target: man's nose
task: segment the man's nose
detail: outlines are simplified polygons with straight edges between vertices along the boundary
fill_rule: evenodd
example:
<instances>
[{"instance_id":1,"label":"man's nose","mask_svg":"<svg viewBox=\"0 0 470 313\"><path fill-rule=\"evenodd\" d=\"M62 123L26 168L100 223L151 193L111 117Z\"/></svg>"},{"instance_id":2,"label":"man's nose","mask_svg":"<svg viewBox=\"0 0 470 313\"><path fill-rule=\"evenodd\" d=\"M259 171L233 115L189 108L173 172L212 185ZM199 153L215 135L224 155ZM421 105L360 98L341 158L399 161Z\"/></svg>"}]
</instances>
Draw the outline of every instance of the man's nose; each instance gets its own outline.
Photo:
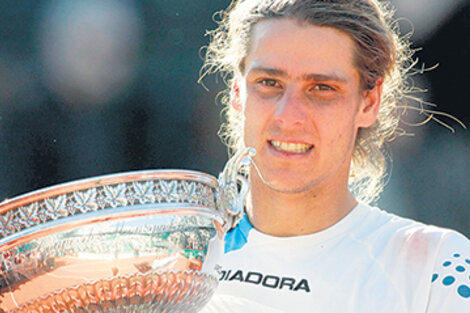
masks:
<instances>
[{"instance_id":1,"label":"man's nose","mask_svg":"<svg viewBox=\"0 0 470 313\"><path fill-rule=\"evenodd\" d=\"M306 111L305 100L300 90L296 90L294 88L288 89L286 91L278 101L277 106L275 113L275 119L286 127L291 127L303 125L305 121L306 117Z\"/></svg>"}]
</instances>

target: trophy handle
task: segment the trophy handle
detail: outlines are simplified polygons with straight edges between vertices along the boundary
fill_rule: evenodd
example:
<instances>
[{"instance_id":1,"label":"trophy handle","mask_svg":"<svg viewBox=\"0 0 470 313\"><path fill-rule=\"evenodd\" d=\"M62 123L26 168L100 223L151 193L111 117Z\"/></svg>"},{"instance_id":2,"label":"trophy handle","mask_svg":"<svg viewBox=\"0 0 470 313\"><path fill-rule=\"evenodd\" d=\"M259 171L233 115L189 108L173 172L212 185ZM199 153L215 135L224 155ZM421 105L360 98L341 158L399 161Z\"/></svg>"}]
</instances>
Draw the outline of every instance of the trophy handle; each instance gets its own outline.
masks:
<instances>
[{"instance_id":1,"label":"trophy handle","mask_svg":"<svg viewBox=\"0 0 470 313\"><path fill-rule=\"evenodd\" d=\"M226 164L218 179L219 187L218 193L219 206L227 221L224 226L224 230L226 231L236 226L243 215L244 209L244 201L249 189L249 183L245 177L239 174L240 169L245 166L249 166L252 161L252 157L256 154L256 150L254 148L248 147L237 152Z\"/></svg>"}]
</instances>

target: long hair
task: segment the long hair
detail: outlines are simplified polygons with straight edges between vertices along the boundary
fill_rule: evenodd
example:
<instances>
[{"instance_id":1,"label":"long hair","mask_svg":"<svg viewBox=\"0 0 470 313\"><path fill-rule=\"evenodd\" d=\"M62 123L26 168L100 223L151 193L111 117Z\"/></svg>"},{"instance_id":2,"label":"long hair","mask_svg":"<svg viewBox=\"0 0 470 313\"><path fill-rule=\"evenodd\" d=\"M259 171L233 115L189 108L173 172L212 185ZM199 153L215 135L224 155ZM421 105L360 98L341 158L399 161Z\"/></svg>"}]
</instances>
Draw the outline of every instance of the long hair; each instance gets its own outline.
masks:
<instances>
[{"instance_id":1,"label":"long hair","mask_svg":"<svg viewBox=\"0 0 470 313\"><path fill-rule=\"evenodd\" d=\"M231 3L227 9L218 13L218 28L207 33L211 39L205 54L205 62L202 70L203 76L210 73L221 72L228 87L222 94L221 101L224 106L225 121L222 125L219 134L231 154L244 147L243 136L243 114L231 107L231 84L235 73L244 73L244 61L249 47L251 32L254 25L262 20L280 18L289 18L319 26L333 27L349 35L354 40L354 64L360 76L361 90L372 90L378 82L383 84L383 91L377 120L371 127L359 129L353 154L349 178L349 185L356 197L362 201L369 202L376 200L383 188L387 167L387 156L384 144L395 137L399 120L398 103L410 90L406 85L407 74L413 65L408 38L400 38L397 28L392 21L393 11L389 4L375 0L236 0Z\"/></svg>"}]
</instances>

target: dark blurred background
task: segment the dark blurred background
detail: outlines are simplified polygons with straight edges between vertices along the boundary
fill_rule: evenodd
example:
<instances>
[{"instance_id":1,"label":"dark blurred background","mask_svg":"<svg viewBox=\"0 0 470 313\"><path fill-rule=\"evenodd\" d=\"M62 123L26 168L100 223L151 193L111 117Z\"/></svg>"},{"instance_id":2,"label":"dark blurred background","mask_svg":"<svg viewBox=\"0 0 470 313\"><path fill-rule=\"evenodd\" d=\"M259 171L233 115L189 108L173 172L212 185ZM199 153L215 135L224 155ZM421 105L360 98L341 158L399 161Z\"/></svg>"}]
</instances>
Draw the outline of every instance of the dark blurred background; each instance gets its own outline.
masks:
<instances>
[{"instance_id":1,"label":"dark blurred background","mask_svg":"<svg viewBox=\"0 0 470 313\"><path fill-rule=\"evenodd\" d=\"M99 175L140 169L181 168L198 170L217 175L226 161L226 152L216 135L220 121L220 107L214 99L224 87L221 78L211 77L204 79L207 90L197 83L202 62L200 49L209 40L204 36L205 30L214 28L213 13L227 6L230 0L21 0L2 0L0 4L0 199L10 198L19 194L67 181ZM437 225L456 229L470 237L470 133L445 116L440 119L455 129L455 133L435 122L418 127L405 125L421 122L425 117L410 113L404 119L403 128L414 136L401 136L391 144L393 167L386 190L378 204L389 211ZM470 65L470 2L463 0L394 0L403 32L413 31L412 39L420 67L439 65L436 69L414 76L414 83L428 90L423 96L424 100L437 104L439 110L453 115L470 127L470 107L468 96Z\"/></svg>"}]
</instances>

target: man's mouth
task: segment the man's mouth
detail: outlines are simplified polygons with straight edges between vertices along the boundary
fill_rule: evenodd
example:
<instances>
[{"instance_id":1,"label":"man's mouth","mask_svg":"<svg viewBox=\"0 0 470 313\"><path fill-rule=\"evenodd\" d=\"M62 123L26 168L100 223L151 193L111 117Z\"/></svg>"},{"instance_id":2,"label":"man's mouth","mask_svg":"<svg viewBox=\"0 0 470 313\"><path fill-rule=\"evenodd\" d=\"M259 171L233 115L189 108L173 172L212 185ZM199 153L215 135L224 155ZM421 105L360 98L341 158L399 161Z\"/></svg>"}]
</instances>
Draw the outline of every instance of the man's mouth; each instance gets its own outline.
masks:
<instances>
[{"instance_id":1,"label":"man's mouth","mask_svg":"<svg viewBox=\"0 0 470 313\"><path fill-rule=\"evenodd\" d=\"M306 144L300 143L294 143L271 140L273 141L269 141L270 145L275 149L282 152L295 153L299 154L307 152L313 148L313 145Z\"/></svg>"}]
</instances>

